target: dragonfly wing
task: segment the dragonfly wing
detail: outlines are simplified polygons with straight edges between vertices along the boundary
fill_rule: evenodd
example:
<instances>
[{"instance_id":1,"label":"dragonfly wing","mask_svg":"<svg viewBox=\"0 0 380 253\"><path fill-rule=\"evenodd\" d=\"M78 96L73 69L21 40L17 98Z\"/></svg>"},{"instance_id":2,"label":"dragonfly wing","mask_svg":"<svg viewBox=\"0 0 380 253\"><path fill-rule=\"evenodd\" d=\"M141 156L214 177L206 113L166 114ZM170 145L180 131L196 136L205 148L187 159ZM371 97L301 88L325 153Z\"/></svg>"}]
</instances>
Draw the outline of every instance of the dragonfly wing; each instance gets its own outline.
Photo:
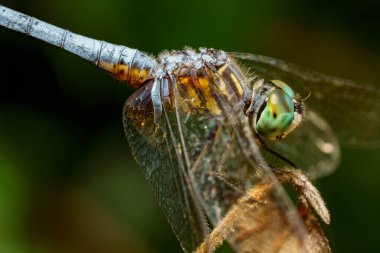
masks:
<instances>
[{"instance_id":1,"label":"dragonfly wing","mask_svg":"<svg viewBox=\"0 0 380 253\"><path fill-rule=\"evenodd\" d=\"M332 173L337 167L340 161L340 150L339 143L335 134L328 123L321 117L311 110L308 110L307 115L301 125L284 139L277 141L270 141L262 140L264 145L262 149L267 162L271 167L275 168L284 166L287 167L294 167L302 169L312 179L316 179Z\"/></svg>"},{"instance_id":2,"label":"dragonfly wing","mask_svg":"<svg viewBox=\"0 0 380 253\"><path fill-rule=\"evenodd\" d=\"M181 158L185 161L191 184L195 188L197 198L203 207L209 219L216 229L222 227L223 234L216 238L227 238L235 250L247 249L247 242L263 241L274 252L323 252L321 251L308 251L307 237L315 238L309 232L298 212L261 154L255 134L251 128L247 117L243 112L244 104L242 99L228 93L230 97L219 87L232 86L233 79L227 79L202 70L197 77L188 78L185 84L180 78L171 81L173 90L173 104L165 103L164 110L168 125L172 126L171 134L178 142L176 146L180 147ZM249 191L257 185L270 184L270 197L261 199L266 211L260 212L250 208L240 207L239 201L246 196L255 203L255 198L249 197ZM263 229L263 233L256 233L247 227L254 220L246 219L243 227L239 227L239 231L244 233L244 237L234 241L235 232L230 233L225 231L236 231L240 218L253 217L269 224L270 220L268 215L270 210L277 210L278 219L269 226ZM219 244L208 237L204 244L207 252ZM243 215L232 215L235 208L243 211ZM202 93L205 101L198 100L198 96L188 94ZM267 252L264 247L256 247L257 252ZM280 235L285 240L279 241L273 238Z\"/></svg>"},{"instance_id":3,"label":"dragonfly wing","mask_svg":"<svg viewBox=\"0 0 380 253\"><path fill-rule=\"evenodd\" d=\"M304 98L310 95L306 102L306 106L317 112L321 116L330 124L337 135L341 144L347 146L370 147L380 146L380 90L372 87L362 85L352 81L338 78L318 73L291 63L265 56L241 53L230 53L230 56L240 60L250 68L254 74L260 75L269 80L279 79L287 83L298 93Z\"/></svg>"},{"instance_id":4,"label":"dragonfly wing","mask_svg":"<svg viewBox=\"0 0 380 253\"><path fill-rule=\"evenodd\" d=\"M143 166L145 176L150 183L166 216L183 248L187 252L193 251L203 242L199 252L210 252L219 244L208 236L207 222L202 213L206 213L216 232L221 227L223 232L218 238L227 239L236 250L249 248L252 241L265 242L265 246L257 246L251 249L261 253L268 249L274 252L324 252L308 250L308 238L315 238L308 228L274 174L272 170L281 168L270 168L260 150L260 142L249 124L249 120L244 113L243 95L237 96L243 89L236 84L236 78L226 78L205 67L186 76L164 78L150 82L136 92L128 99L124 108L124 123L126 135L136 160ZM261 207L253 208L238 204L246 198ZM256 233L249 228L263 223L270 225L262 227L261 233ZM261 185L269 185L265 191L259 191L258 196L250 194ZM270 215L277 215L275 222L271 223ZM234 240L237 231L244 232L239 234L239 240ZM283 239L279 240L267 236L271 234ZM239 222L243 217L248 217L244 223ZM236 208L242 215L234 215Z\"/></svg>"},{"instance_id":5,"label":"dragonfly wing","mask_svg":"<svg viewBox=\"0 0 380 253\"><path fill-rule=\"evenodd\" d=\"M205 229L206 223L202 220L200 211L195 201L194 196L190 190L187 179L180 169L181 165L176 155L176 146L173 146L165 122L161 122L158 125L154 123L153 108L151 97L152 82L148 84L136 91L125 103L123 115L123 123L126 135L133 154L135 158L143 169L144 175L152 188L161 208L164 213L181 245L185 252L191 252L205 239L207 232Z\"/></svg>"}]
</instances>

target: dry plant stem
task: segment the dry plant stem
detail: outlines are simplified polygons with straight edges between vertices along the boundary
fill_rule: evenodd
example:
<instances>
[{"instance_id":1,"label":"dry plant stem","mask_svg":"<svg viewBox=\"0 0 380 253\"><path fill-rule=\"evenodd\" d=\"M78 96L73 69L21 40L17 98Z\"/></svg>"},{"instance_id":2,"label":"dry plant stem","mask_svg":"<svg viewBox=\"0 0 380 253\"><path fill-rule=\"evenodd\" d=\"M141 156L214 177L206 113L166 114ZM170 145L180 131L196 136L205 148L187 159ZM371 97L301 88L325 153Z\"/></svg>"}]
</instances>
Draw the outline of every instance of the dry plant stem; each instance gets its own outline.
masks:
<instances>
[{"instance_id":1,"label":"dry plant stem","mask_svg":"<svg viewBox=\"0 0 380 253\"><path fill-rule=\"evenodd\" d=\"M300 201L299 212L303 218L306 227L308 231L308 252L331 253L331 249L328 240L324 234L319 222L317 218L313 214L312 216L312 211L309 205L308 206L308 201L301 196Z\"/></svg>"},{"instance_id":2,"label":"dry plant stem","mask_svg":"<svg viewBox=\"0 0 380 253\"><path fill-rule=\"evenodd\" d=\"M238 202L228 213L195 252L200 253L212 252L228 238L234 244L233 247L239 252L276 252L293 253L297 252L320 253L331 253L328 241L323 232L320 226L317 218L313 215L313 211L319 215L325 223L330 223L330 218L329 213L318 191L311 183L305 175L299 170L288 168L274 171L280 182L288 182L294 186L299 196L299 212L303 220L307 231L306 242L304 246L302 241L294 231L294 227L282 218L281 211L276 204L271 192L274 182L263 182L248 190L246 194ZM252 240L247 240L247 238L252 238Z\"/></svg>"},{"instance_id":3,"label":"dry plant stem","mask_svg":"<svg viewBox=\"0 0 380 253\"><path fill-rule=\"evenodd\" d=\"M314 186L308 179L306 175L302 173L302 171L295 169L285 168L275 172L280 182L288 182L292 184L295 188L299 196L300 200L304 200L308 202L308 203L313 209L316 213L326 224L330 224L330 215L328 210L318 190Z\"/></svg>"},{"instance_id":4,"label":"dry plant stem","mask_svg":"<svg viewBox=\"0 0 380 253\"><path fill-rule=\"evenodd\" d=\"M220 246L227 237L229 235L234 232L234 224L237 224L243 220L246 215L254 209L259 205L265 205L259 201L263 200L268 191L272 188L273 184L274 183L269 182L263 183L249 190L246 195L239 199L238 203L234 206L231 209L228 213L219 224L217 227L215 227L208 237L200 246L194 253L207 253L215 251L216 248Z\"/></svg>"}]
</instances>

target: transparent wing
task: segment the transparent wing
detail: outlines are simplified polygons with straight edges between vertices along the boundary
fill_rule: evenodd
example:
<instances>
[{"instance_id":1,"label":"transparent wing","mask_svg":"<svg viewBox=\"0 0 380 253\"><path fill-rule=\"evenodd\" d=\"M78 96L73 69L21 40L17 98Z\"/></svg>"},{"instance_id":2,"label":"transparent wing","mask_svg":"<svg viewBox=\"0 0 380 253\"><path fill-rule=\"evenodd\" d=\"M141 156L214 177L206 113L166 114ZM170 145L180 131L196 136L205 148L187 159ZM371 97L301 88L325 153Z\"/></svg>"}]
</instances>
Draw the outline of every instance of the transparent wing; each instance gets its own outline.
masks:
<instances>
[{"instance_id":1,"label":"transparent wing","mask_svg":"<svg viewBox=\"0 0 380 253\"><path fill-rule=\"evenodd\" d=\"M265 249L270 249L274 252L323 252L321 251L308 251L307 240L309 236L313 238L307 229L303 220L262 156L254 134L250 127L248 119L243 113L243 99L229 93L229 97L220 87L232 87L232 79L226 79L210 70L189 74L188 78L179 78L171 81L172 85L174 106L168 103L164 103L164 111L168 119L167 123L172 126L173 139L178 141L176 146L180 148L189 176L196 191L196 195L204 210L214 227L223 227L225 231L236 231L225 234L232 246L236 250L248 250L252 242L265 242L267 247L256 246L251 252L270 252ZM249 196L249 190L259 184L268 184L269 181L271 186L269 190L271 197L261 199L263 206L255 209L240 207L238 203L242 197ZM259 225L249 218L255 216L255 220L270 224L272 226L263 227L260 234L248 227ZM206 252L215 247L215 242L207 240L202 244L206 246ZM228 218L235 206L245 215L232 215L235 219ZM270 213L276 213L277 218L272 224L271 219L267 219ZM237 222L241 216L249 217L242 223ZM234 239L236 232L240 234L239 239ZM198 96L190 95L200 93L203 100ZM254 197L248 198L255 202ZM236 224L244 225L238 228Z\"/></svg>"},{"instance_id":2,"label":"transparent wing","mask_svg":"<svg viewBox=\"0 0 380 253\"><path fill-rule=\"evenodd\" d=\"M269 165L274 168L284 166L290 166L302 169L312 179L316 179L332 173L337 167L340 161L340 150L339 143L335 134L328 123L324 119L314 112L308 109L307 116L299 127L283 140L273 142L262 139L263 147L263 153Z\"/></svg>"},{"instance_id":3,"label":"transparent wing","mask_svg":"<svg viewBox=\"0 0 380 253\"><path fill-rule=\"evenodd\" d=\"M304 98L310 95L306 102L307 107L316 112L328 122L336 133L342 145L364 147L374 147L380 145L380 90L359 84L355 82L321 74L287 62L269 57L259 55L240 53L230 53L230 56L240 60L250 68L254 74L258 74L270 80L279 79L287 83Z\"/></svg>"},{"instance_id":4,"label":"transparent wing","mask_svg":"<svg viewBox=\"0 0 380 253\"><path fill-rule=\"evenodd\" d=\"M164 117L158 126L154 123L151 96L152 83L148 83L143 87L136 91L125 103L123 114L123 123L126 135L133 154L135 158L143 169L144 175L152 188L161 208L185 252L191 252L203 241L207 234L205 220L200 216L202 215L190 187L187 176L182 173L181 166L182 161L178 159L176 152L177 147L173 145L165 121Z\"/></svg>"},{"instance_id":5,"label":"transparent wing","mask_svg":"<svg viewBox=\"0 0 380 253\"><path fill-rule=\"evenodd\" d=\"M156 102L152 102L152 82L140 89L128 99L124 108L124 124L127 137L135 158L142 166L146 178L150 183L163 211L172 227L185 252L192 252L203 242L202 252L210 252L219 244L209 238L203 211L216 229L222 226L223 235L217 238L227 238L234 249L256 252L323 252L319 250L310 250L308 240L316 236L307 226L271 170L280 168L270 168L261 153L255 134L250 127L248 119L244 114L242 98L225 91L234 85L234 79L223 77L214 70L203 70L199 73L190 73L188 77L162 78L158 95L162 103L162 113ZM246 198L257 205L255 209L239 203ZM257 195L249 193L261 185L269 185L265 191L258 191ZM153 107L161 114L158 120L155 124ZM256 231L253 227L260 227L260 232ZM252 246L253 241L259 242L256 246ZM248 218L243 223L240 218Z\"/></svg>"}]
</instances>

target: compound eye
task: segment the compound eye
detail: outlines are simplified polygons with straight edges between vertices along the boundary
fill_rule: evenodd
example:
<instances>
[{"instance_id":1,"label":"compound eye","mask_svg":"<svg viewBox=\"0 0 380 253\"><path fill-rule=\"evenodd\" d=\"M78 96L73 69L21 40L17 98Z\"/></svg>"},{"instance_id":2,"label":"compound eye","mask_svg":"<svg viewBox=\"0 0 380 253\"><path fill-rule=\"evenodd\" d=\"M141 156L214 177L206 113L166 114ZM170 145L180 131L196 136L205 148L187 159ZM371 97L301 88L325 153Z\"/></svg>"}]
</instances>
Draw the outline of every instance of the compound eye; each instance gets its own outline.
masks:
<instances>
[{"instance_id":1,"label":"compound eye","mask_svg":"<svg viewBox=\"0 0 380 253\"><path fill-rule=\"evenodd\" d=\"M268 94L268 98L264 108L258 116L256 126L256 132L260 135L266 138L274 140L282 138L287 131L291 125L294 119L294 103L292 99L286 91L276 88Z\"/></svg>"},{"instance_id":2,"label":"compound eye","mask_svg":"<svg viewBox=\"0 0 380 253\"><path fill-rule=\"evenodd\" d=\"M285 92L293 99L295 97L295 93L294 92L287 84L282 81L278 80L272 80L272 84L273 83L277 86L279 87Z\"/></svg>"}]
</instances>

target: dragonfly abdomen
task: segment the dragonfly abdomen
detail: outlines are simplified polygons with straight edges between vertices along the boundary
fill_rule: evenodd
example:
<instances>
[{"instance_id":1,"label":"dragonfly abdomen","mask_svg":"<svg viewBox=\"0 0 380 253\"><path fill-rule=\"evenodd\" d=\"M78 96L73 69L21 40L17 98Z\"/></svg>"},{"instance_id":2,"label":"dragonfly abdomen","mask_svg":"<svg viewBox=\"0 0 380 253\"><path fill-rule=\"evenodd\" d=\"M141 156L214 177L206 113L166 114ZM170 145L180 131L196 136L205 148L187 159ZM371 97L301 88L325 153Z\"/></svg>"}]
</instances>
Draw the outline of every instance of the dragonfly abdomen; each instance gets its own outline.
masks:
<instances>
[{"instance_id":1,"label":"dragonfly abdomen","mask_svg":"<svg viewBox=\"0 0 380 253\"><path fill-rule=\"evenodd\" d=\"M70 52L92 63L114 76L121 81L129 83L132 87L137 88L148 79L152 78L152 74L157 64L154 58L136 49L132 49L125 46L121 46L102 41L97 40L73 33L69 31L52 25L35 18L10 9L0 5L0 25L46 42Z\"/></svg>"},{"instance_id":2,"label":"dragonfly abdomen","mask_svg":"<svg viewBox=\"0 0 380 253\"><path fill-rule=\"evenodd\" d=\"M132 49L124 46L119 46L104 42L103 43L101 49L99 50L99 54L98 59L94 63L101 69L109 73L119 80L127 83L131 86L136 89L140 87L147 79L153 78L153 73L157 65L156 61L152 58L136 49Z\"/></svg>"}]
</instances>

